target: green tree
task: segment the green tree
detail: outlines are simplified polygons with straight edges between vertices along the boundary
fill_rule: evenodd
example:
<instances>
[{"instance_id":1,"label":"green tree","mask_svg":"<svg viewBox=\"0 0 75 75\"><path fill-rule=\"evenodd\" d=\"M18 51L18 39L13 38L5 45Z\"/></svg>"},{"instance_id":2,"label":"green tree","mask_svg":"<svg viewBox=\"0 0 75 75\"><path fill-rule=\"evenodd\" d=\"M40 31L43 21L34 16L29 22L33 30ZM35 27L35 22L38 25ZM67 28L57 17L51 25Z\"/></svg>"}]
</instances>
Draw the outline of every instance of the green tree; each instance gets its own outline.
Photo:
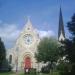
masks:
<instances>
[{"instance_id":1,"label":"green tree","mask_svg":"<svg viewBox=\"0 0 75 75\"><path fill-rule=\"evenodd\" d=\"M3 65L3 63L6 58L6 52L4 44L1 39L0 37L0 67L4 66Z\"/></svg>"},{"instance_id":2,"label":"green tree","mask_svg":"<svg viewBox=\"0 0 75 75\"><path fill-rule=\"evenodd\" d=\"M67 41L66 39L65 46L65 52L67 56L65 57L68 59L72 66L71 73L71 75L75 75L75 13L72 17L71 22L70 20L67 24L68 29L70 33L70 37Z\"/></svg>"},{"instance_id":3,"label":"green tree","mask_svg":"<svg viewBox=\"0 0 75 75\"><path fill-rule=\"evenodd\" d=\"M71 34L70 38L72 39L67 40L66 47L67 54L68 56L67 57L70 61L71 62L75 63L75 13L72 17L71 21L69 21L67 25L68 29ZM69 48L69 46L70 46L70 47Z\"/></svg>"},{"instance_id":4,"label":"green tree","mask_svg":"<svg viewBox=\"0 0 75 75\"><path fill-rule=\"evenodd\" d=\"M7 59L6 58L6 50L4 44L1 39L0 37L0 72L4 71L2 72L7 71L11 71L11 66L9 64Z\"/></svg>"},{"instance_id":5,"label":"green tree","mask_svg":"<svg viewBox=\"0 0 75 75\"><path fill-rule=\"evenodd\" d=\"M39 62L43 62L41 61L46 62L50 62L52 66L53 62L57 62L57 61L59 57L59 52L58 45L59 47L57 40L53 38L50 38L46 37L44 38L40 41L40 42L38 46L38 51L35 55L35 56L38 61Z\"/></svg>"}]
</instances>

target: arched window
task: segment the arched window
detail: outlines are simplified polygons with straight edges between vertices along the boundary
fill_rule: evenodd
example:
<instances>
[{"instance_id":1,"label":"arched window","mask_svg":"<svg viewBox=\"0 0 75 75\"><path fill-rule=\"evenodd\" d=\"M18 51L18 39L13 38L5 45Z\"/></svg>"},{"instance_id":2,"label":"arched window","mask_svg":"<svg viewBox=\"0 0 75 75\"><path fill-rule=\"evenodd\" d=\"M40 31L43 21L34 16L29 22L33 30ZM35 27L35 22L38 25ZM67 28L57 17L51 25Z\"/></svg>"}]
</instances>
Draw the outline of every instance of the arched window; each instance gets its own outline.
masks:
<instances>
[{"instance_id":1,"label":"arched window","mask_svg":"<svg viewBox=\"0 0 75 75\"><path fill-rule=\"evenodd\" d=\"M13 63L12 62L12 55L10 55L9 58L9 64Z\"/></svg>"}]
</instances>

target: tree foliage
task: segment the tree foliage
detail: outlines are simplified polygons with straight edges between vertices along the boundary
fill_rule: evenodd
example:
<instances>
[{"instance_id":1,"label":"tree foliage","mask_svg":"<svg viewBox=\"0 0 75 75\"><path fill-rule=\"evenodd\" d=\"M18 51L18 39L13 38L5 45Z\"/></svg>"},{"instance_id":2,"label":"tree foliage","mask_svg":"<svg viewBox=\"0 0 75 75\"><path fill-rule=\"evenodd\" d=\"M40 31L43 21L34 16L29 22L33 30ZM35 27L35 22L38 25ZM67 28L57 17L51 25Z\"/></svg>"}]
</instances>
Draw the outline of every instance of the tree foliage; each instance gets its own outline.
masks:
<instances>
[{"instance_id":1,"label":"tree foliage","mask_svg":"<svg viewBox=\"0 0 75 75\"><path fill-rule=\"evenodd\" d=\"M68 73L68 75L75 75L75 14L74 14L71 19L72 20L67 23L67 27L70 33L70 38L64 41L66 42L64 43L65 45L64 44L66 58L69 62L69 63L71 66L71 68L69 68ZM64 72L64 74L65 74L65 73Z\"/></svg>"},{"instance_id":2,"label":"tree foliage","mask_svg":"<svg viewBox=\"0 0 75 75\"><path fill-rule=\"evenodd\" d=\"M71 36L74 40L75 36L75 12L74 15L72 17L71 21L68 22L67 25L69 32L73 35Z\"/></svg>"},{"instance_id":3,"label":"tree foliage","mask_svg":"<svg viewBox=\"0 0 75 75\"><path fill-rule=\"evenodd\" d=\"M72 35L69 37L72 39L68 39L66 42L66 50L67 58L68 58L70 62L75 63L75 13L72 17L71 21L68 22L67 26L69 31Z\"/></svg>"},{"instance_id":4,"label":"tree foliage","mask_svg":"<svg viewBox=\"0 0 75 75\"><path fill-rule=\"evenodd\" d=\"M4 44L1 39L0 37L0 67L2 67L3 62L6 58L6 52Z\"/></svg>"},{"instance_id":5,"label":"tree foliage","mask_svg":"<svg viewBox=\"0 0 75 75\"><path fill-rule=\"evenodd\" d=\"M6 58L6 50L4 44L1 39L0 37L0 72L9 71L11 71L11 66L9 64L7 59Z\"/></svg>"},{"instance_id":6,"label":"tree foliage","mask_svg":"<svg viewBox=\"0 0 75 75\"><path fill-rule=\"evenodd\" d=\"M38 46L38 51L35 55L37 60L40 62L42 61L46 62L50 61L48 62L56 62L59 56L59 52L58 47L59 46L57 40L53 38L49 38L45 37L46 38L43 38L40 42Z\"/></svg>"}]
</instances>

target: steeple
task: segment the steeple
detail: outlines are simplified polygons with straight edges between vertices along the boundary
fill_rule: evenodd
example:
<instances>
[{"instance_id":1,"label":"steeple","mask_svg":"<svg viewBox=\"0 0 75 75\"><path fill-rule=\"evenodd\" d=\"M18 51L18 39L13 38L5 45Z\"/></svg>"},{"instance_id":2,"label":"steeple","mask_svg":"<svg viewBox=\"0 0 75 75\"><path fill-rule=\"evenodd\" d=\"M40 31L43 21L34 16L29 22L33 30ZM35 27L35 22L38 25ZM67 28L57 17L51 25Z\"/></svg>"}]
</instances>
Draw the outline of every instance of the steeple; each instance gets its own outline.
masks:
<instances>
[{"instance_id":1,"label":"steeple","mask_svg":"<svg viewBox=\"0 0 75 75\"><path fill-rule=\"evenodd\" d=\"M27 17L27 21L23 29L23 31L29 31L33 29L32 23L30 17Z\"/></svg>"},{"instance_id":2,"label":"steeple","mask_svg":"<svg viewBox=\"0 0 75 75\"><path fill-rule=\"evenodd\" d=\"M59 19L59 23L58 36L58 41L64 41L65 40L65 36L64 25L63 20L61 6L60 8Z\"/></svg>"},{"instance_id":3,"label":"steeple","mask_svg":"<svg viewBox=\"0 0 75 75\"><path fill-rule=\"evenodd\" d=\"M28 17L26 25L27 27L31 27L32 25L30 18Z\"/></svg>"}]
</instances>

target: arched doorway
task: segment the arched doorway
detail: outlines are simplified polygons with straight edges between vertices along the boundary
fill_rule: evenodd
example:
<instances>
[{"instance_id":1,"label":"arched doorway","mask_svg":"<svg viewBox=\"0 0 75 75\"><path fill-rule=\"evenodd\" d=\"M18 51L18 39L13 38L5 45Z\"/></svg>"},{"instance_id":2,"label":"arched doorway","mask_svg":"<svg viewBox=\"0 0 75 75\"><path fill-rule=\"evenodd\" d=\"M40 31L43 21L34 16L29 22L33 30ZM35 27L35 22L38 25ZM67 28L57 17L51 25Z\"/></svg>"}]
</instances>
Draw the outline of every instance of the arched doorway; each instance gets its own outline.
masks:
<instances>
[{"instance_id":1,"label":"arched doorway","mask_svg":"<svg viewBox=\"0 0 75 75\"><path fill-rule=\"evenodd\" d=\"M24 68L30 69L31 67L31 59L28 55L26 58L25 56L24 65L25 65Z\"/></svg>"}]
</instances>

